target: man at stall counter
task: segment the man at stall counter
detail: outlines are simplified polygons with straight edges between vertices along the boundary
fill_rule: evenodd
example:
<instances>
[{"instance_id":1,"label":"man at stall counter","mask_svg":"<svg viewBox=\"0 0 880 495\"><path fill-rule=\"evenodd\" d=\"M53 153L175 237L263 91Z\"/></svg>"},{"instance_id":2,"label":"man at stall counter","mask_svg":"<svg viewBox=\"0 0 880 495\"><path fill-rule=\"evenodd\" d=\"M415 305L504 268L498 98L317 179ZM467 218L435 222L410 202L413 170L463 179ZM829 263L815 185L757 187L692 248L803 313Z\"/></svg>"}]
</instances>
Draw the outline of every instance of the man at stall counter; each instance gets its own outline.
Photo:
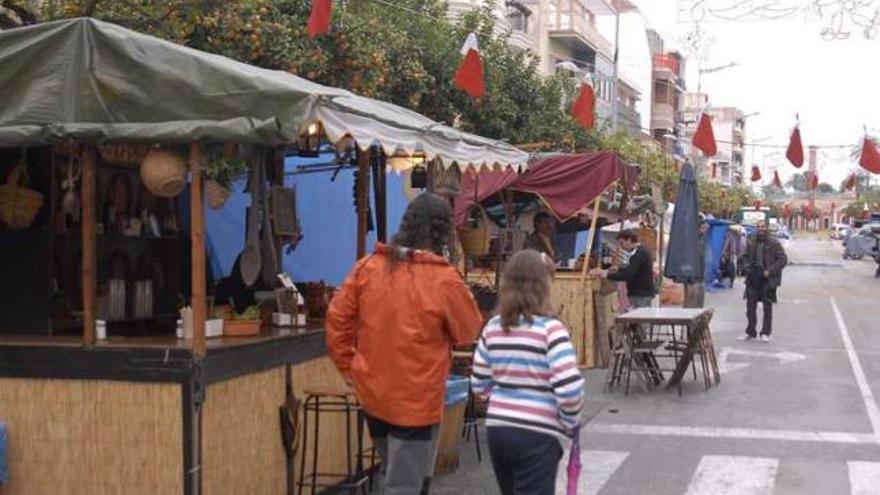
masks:
<instances>
[{"instance_id":1,"label":"man at stall counter","mask_svg":"<svg viewBox=\"0 0 880 495\"><path fill-rule=\"evenodd\" d=\"M594 270L595 273L609 280L626 282L627 296L631 304L635 308L650 307L656 292L653 273L653 261L649 252L639 242L637 234L632 229L625 229L618 234L617 239L621 248L630 254L628 263L620 268L612 267L608 270Z\"/></svg>"},{"instance_id":2,"label":"man at stall counter","mask_svg":"<svg viewBox=\"0 0 880 495\"><path fill-rule=\"evenodd\" d=\"M545 254L551 258L555 262L559 261L557 257L557 252L555 244L553 240L556 228L556 224L555 220L551 214L545 211L540 211L534 215L533 224L533 231L526 239L522 249L532 249Z\"/></svg>"},{"instance_id":3,"label":"man at stall counter","mask_svg":"<svg viewBox=\"0 0 880 495\"><path fill-rule=\"evenodd\" d=\"M347 382L352 385L366 415L371 437L382 459L386 495L412 495L427 491L435 459L435 444L444 406L446 383L450 368L452 347L474 345L482 324L482 316L470 291L455 268L442 256L452 233L452 212L445 199L430 193L423 193L410 204L405 213L398 233L390 245L378 244L375 252L358 262L331 303L326 318L326 336L330 357Z\"/></svg>"}]
</instances>

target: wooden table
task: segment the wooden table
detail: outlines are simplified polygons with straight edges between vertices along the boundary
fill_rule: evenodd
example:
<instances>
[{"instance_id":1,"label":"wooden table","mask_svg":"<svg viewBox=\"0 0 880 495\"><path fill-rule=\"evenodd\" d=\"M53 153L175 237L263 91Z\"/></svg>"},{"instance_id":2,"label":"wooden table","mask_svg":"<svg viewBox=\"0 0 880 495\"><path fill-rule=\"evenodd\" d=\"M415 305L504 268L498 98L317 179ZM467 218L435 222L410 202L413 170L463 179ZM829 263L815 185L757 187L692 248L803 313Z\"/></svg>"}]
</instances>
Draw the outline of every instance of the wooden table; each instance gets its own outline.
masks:
<instances>
[{"instance_id":1,"label":"wooden table","mask_svg":"<svg viewBox=\"0 0 880 495\"><path fill-rule=\"evenodd\" d=\"M621 380L622 367L628 367L627 374L634 367L650 387L652 382L659 385L663 377L652 350L665 344L675 357L675 366L665 388L678 387L681 394L681 382L688 368L692 365L695 354L700 354L706 387L720 383L720 376L709 326L714 310L706 308L664 308L640 308L616 317L615 361L610 368L607 384L610 387ZM644 336L644 329L650 329L653 337L653 327L666 326L672 327L672 343L667 343ZM680 343L676 341L675 334L676 327L683 329L685 337Z\"/></svg>"}]
</instances>

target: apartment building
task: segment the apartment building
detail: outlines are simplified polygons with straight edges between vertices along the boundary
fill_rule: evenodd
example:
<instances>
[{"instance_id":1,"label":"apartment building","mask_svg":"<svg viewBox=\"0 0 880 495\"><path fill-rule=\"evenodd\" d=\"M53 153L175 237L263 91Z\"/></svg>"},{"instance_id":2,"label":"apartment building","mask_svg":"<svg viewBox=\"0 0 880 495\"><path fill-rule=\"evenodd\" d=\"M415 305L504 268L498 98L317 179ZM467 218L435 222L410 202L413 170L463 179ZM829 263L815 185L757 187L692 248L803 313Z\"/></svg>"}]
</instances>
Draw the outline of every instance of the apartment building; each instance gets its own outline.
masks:
<instances>
[{"instance_id":1,"label":"apartment building","mask_svg":"<svg viewBox=\"0 0 880 495\"><path fill-rule=\"evenodd\" d=\"M579 78L591 76L597 95L596 113L599 121L612 121L612 107L614 72L614 43L601 34L597 26L597 16L614 14L615 3L623 0L508 0L496 3L499 32L510 32L508 43L512 50L528 50L539 59L539 70L544 76L563 71ZM617 90L619 127L638 133L641 127L641 118L635 106L641 97L641 89L619 70ZM449 0L449 16L454 17L483 5L483 0Z\"/></svg>"},{"instance_id":2,"label":"apartment building","mask_svg":"<svg viewBox=\"0 0 880 495\"><path fill-rule=\"evenodd\" d=\"M656 30L648 29L646 33L652 56L652 95L651 118L651 132L655 139L660 140L668 149L681 134L682 117L680 111L682 104L682 97L686 88L684 79L685 69L685 59L678 51L667 48L664 39Z\"/></svg>"},{"instance_id":3,"label":"apartment building","mask_svg":"<svg viewBox=\"0 0 880 495\"><path fill-rule=\"evenodd\" d=\"M743 178L746 172L745 153L745 117L743 111L734 107L717 107L708 104L708 96L703 93L685 93L682 102L682 113L683 129L681 141L688 156L701 156L699 151L693 149L690 143L696 128L701 111L705 109L712 118L713 129L718 151L716 155L704 161L698 161L703 164L699 173L707 179L729 186L743 183Z\"/></svg>"}]
</instances>

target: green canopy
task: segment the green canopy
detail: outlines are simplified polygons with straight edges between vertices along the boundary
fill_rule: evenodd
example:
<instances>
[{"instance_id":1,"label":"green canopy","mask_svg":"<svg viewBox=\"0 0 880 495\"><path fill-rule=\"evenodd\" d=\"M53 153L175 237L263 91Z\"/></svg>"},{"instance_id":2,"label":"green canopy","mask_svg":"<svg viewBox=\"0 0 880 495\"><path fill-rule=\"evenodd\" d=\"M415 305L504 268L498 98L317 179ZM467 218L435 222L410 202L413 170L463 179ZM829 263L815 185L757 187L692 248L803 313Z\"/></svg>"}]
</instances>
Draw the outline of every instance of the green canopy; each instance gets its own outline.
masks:
<instances>
[{"instance_id":1,"label":"green canopy","mask_svg":"<svg viewBox=\"0 0 880 495\"><path fill-rule=\"evenodd\" d=\"M4 101L0 109L0 147L41 145L66 140L90 142L125 141L157 142L230 141L272 145L294 142L303 129L313 122L321 122L332 142L350 134L363 149L377 142L390 154L399 149L409 153L419 151L446 164L525 168L528 156L509 144L463 133L437 123L417 113L389 103L361 97L344 90L320 85L285 72L262 69L216 55L195 50L95 19L85 18L44 23L0 32L0 90Z\"/></svg>"}]
</instances>

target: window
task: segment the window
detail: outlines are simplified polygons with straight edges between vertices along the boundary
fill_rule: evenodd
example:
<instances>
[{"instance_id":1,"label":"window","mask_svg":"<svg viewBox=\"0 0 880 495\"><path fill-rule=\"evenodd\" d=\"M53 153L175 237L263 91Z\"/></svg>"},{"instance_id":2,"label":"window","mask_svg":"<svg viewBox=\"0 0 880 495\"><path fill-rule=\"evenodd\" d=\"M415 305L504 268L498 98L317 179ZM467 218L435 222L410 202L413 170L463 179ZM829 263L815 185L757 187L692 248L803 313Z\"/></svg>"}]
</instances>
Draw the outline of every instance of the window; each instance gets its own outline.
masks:
<instances>
[{"instance_id":1,"label":"window","mask_svg":"<svg viewBox=\"0 0 880 495\"><path fill-rule=\"evenodd\" d=\"M531 14L531 10L521 3L517 1L509 1L506 3L507 11L507 19L511 30L514 31L528 32L528 20Z\"/></svg>"}]
</instances>

